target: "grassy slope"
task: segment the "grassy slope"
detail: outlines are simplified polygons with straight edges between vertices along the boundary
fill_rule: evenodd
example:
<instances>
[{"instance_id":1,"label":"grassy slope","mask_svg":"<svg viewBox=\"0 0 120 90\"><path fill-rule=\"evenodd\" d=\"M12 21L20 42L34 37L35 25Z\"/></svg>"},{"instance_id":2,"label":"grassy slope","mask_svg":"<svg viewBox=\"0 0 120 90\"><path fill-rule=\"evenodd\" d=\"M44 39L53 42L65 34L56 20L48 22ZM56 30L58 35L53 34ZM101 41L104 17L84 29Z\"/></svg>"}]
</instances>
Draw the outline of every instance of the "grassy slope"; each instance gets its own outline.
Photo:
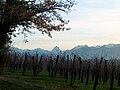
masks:
<instances>
[{"instance_id":1,"label":"grassy slope","mask_svg":"<svg viewBox=\"0 0 120 90\"><path fill-rule=\"evenodd\" d=\"M26 73L25 76L21 76L21 73L17 72L18 73L14 73L6 72L6 75L2 76L0 76L0 90L92 90L93 84L93 83L94 82L90 81L88 86L87 87L84 83L80 83L80 81L78 80L76 80L74 85L71 87L69 86L69 82L67 83L65 83L65 80L60 78L59 76L54 80L50 80L52 79L48 77L48 73L44 72L41 73L35 77L31 75L33 74L29 73ZM103 87L102 83L103 82L99 83L98 88L97 86L97 90L109 90L109 82L107 82ZM120 87L117 87L117 82L114 83L114 89L112 90L120 90Z\"/></svg>"}]
</instances>

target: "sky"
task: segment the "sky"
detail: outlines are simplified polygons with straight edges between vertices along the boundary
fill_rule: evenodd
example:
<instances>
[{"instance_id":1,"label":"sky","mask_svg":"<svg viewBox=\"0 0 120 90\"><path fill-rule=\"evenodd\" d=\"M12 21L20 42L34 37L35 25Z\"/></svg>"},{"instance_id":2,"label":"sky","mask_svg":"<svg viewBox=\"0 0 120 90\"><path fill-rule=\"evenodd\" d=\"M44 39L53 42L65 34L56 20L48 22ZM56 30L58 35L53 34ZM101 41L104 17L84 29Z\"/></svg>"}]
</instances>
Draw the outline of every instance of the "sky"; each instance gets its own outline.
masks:
<instances>
[{"instance_id":1,"label":"sky","mask_svg":"<svg viewBox=\"0 0 120 90\"><path fill-rule=\"evenodd\" d=\"M33 32L36 34L28 34L28 41L30 42L24 43L23 40L24 40L23 35L19 35L17 38L13 38L13 41L12 46L17 47L23 49L31 49L40 48L48 50L52 50L55 46L59 46L61 48L59 49L65 50L70 49L78 45L86 45L91 46L102 45L111 43L118 44L120 43L120 0L76 0L77 5L74 6L71 12L67 15L63 16L66 20L70 20L69 24L65 27L71 28L72 29L68 31L64 31L56 32L55 31L51 32L52 36L52 38L51 38L44 34L44 35L37 31Z\"/></svg>"}]
</instances>

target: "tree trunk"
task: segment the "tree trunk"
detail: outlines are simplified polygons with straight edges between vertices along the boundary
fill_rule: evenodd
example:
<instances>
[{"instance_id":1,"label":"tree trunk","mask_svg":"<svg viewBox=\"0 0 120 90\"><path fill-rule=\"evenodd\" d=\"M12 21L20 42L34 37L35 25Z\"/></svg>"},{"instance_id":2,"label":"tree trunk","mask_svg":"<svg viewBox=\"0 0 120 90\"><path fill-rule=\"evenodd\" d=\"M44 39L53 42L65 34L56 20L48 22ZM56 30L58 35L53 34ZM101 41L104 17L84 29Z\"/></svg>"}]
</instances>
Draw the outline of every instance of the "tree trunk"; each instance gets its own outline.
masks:
<instances>
[{"instance_id":1,"label":"tree trunk","mask_svg":"<svg viewBox=\"0 0 120 90\"><path fill-rule=\"evenodd\" d=\"M81 57L79 57L79 65L78 76L78 80L80 80L81 74L81 66L82 64Z\"/></svg>"},{"instance_id":2,"label":"tree trunk","mask_svg":"<svg viewBox=\"0 0 120 90\"><path fill-rule=\"evenodd\" d=\"M8 48L9 38L7 34L2 32L0 32L0 75L3 74L3 71L5 63L7 59L7 54ZM0 27L0 29L1 29L1 28Z\"/></svg>"},{"instance_id":3,"label":"tree trunk","mask_svg":"<svg viewBox=\"0 0 120 90\"><path fill-rule=\"evenodd\" d=\"M66 72L66 82L68 82L68 71L69 59L69 55L67 55L67 61Z\"/></svg>"},{"instance_id":4,"label":"tree trunk","mask_svg":"<svg viewBox=\"0 0 120 90\"><path fill-rule=\"evenodd\" d=\"M90 60L88 63L87 75L86 80L86 85L88 85L89 78L90 68Z\"/></svg>"},{"instance_id":5,"label":"tree trunk","mask_svg":"<svg viewBox=\"0 0 120 90\"><path fill-rule=\"evenodd\" d=\"M58 65L59 56L58 54L56 59L55 70L54 77L55 79L57 74L58 68L57 69Z\"/></svg>"},{"instance_id":6,"label":"tree trunk","mask_svg":"<svg viewBox=\"0 0 120 90\"><path fill-rule=\"evenodd\" d=\"M113 90L114 78L115 66L114 67L113 65L112 70L110 77L110 90Z\"/></svg>"},{"instance_id":7,"label":"tree trunk","mask_svg":"<svg viewBox=\"0 0 120 90\"><path fill-rule=\"evenodd\" d=\"M7 60L7 55L9 47L11 37L10 39L10 31L11 33L10 29L11 23L10 22L6 22L6 19L5 21L3 17L2 20L0 22L0 74L4 73L3 72L4 66ZM6 13L5 11L4 14Z\"/></svg>"},{"instance_id":8,"label":"tree trunk","mask_svg":"<svg viewBox=\"0 0 120 90\"><path fill-rule=\"evenodd\" d=\"M25 59L23 63L23 68L22 75L24 76L26 69L27 65L26 67L27 56L27 52L25 55Z\"/></svg>"},{"instance_id":9,"label":"tree trunk","mask_svg":"<svg viewBox=\"0 0 120 90\"><path fill-rule=\"evenodd\" d=\"M99 67L97 69L95 73L96 73L95 79L94 83L93 90L96 90L98 82L98 80L100 76L100 69L102 64L103 58L103 56L100 61ZM97 61L97 59L95 60ZM97 64L99 63L95 63Z\"/></svg>"},{"instance_id":10,"label":"tree trunk","mask_svg":"<svg viewBox=\"0 0 120 90\"><path fill-rule=\"evenodd\" d=\"M75 67L75 63L76 55L74 55L74 57L72 65L71 76L70 85L71 87L74 83L74 79Z\"/></svg>"}]
</instances>

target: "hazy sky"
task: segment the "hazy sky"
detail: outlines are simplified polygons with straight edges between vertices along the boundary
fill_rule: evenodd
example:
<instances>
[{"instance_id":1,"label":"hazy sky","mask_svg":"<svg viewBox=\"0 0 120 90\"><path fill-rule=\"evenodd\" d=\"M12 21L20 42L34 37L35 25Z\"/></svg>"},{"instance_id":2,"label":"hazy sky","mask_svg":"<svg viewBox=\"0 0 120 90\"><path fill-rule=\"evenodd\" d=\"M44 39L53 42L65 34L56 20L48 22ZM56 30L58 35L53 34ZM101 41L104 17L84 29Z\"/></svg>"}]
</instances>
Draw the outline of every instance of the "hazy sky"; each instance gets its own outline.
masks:
<instances>
[{"instance_id":1,"label":"hazy sky","mask_svg":"<svg viewBox=\"0 0 120 90\"><path fill-rule=\"evenodd\" d=\"M42 35L41 32L39 32L35 31L35 34L29 35L28 33L28 38L29 42L28 43L24 43L23 40L23 36L21 36L21 35L16 38L13 39L13 46L20 48L29 48L27 49L41 48L45 49L50 50L55 46L59 46L62 50L70 49L78 45L86 45L91 46L98 45L102 45L110 43L120 43L120 0L76 0L77 4L78 5L75 5L72 12L68 15L64 16L64 18L70 20L70 22L67 26L67 27L71 27L71 30L67 31L56 32L52 32L52 34L53 38L51 38L46 35ZM75 9L77 10L74 10Z\"/></svg>"}]
</instances>

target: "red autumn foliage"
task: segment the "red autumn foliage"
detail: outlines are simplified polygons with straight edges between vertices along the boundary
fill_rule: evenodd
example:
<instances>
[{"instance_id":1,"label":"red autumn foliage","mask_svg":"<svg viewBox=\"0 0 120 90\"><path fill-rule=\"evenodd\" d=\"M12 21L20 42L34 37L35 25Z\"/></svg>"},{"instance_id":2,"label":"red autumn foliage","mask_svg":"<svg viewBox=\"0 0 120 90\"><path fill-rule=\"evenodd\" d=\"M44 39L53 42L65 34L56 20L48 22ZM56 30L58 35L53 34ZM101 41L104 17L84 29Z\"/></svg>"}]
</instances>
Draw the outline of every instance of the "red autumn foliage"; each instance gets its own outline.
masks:
<instances>
[{"instance_id":1,"label":"red autumn foliage","mask_svg":"<svg viewBox=\"0 0 120 90\"><path fill-rule=\"evenodd\" d=\"M51 36L50 32L54 30L54 31L58 31L66 29L65 28L65 24L69 23L61 17L61 12L63 12L68 13L73 5L74 5L74 2L71 0L40 0L42 1L36 0L1 0L0 3L0 29L1 27L0 33L4 33L3 32L7 33L11 35L15 32L18 27L22 26L24 28L20 28L21 33L22 32L29 31L30 28L36 28L44 33L46 33L50 36ZM1 28L7 27L6 26L6 24L8 28L4 29Z\"/></svg>"}]
</instances>

